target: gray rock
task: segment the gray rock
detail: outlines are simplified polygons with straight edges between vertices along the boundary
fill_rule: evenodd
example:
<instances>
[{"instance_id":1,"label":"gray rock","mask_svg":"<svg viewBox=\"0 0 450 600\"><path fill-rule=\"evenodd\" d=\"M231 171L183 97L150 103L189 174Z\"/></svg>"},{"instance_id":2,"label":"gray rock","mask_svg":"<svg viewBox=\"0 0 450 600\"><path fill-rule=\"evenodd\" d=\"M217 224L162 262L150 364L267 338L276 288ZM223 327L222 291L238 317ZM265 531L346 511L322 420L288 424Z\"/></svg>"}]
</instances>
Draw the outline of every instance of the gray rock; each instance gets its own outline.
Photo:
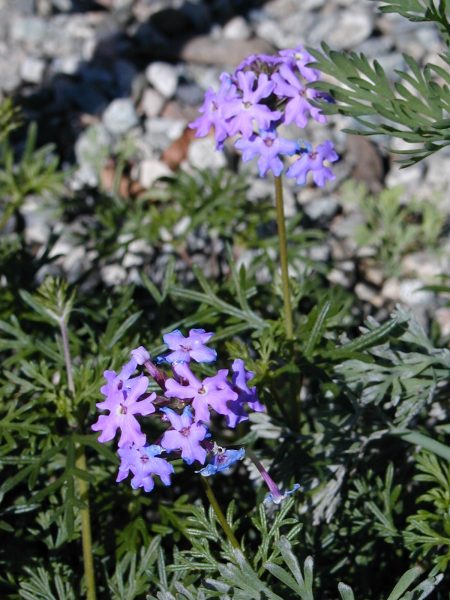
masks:
<instances>
[{"instance_id":1,"label":"gray rock","mask_svg":"<svg viewBox=\"0 0 450 600\"><path fill-rule=\"evenodd\" d=\"M71 10L72 6L72 0L52 0L53 6L58 10L62 12L68 12Z\"/></svg>"},{"instance_id":2,"label":"gray rock","mask_svg":"<svg viewBox=\"0 0 450 600\"><path fill-rule=\"evenodd\" d=\"M101 267L101 276L105 284L109 286L116 286L121 284L125 282L127 278L127 273L125 268L120 265L116 264L112 264Z\"/></svg>"},{"instance_id":3,"label":"gray rock","mask_svg":"<svg viewBox=\"0 0 450 600\"><path fill-rule=\"evenodd\" d=\"M45 61L35 57L30 56L25 59L21 66L21 79L27 83L38 84L42 83L45 71L46 65Z\"/></svg>"},{"instance_id":4,"label":"gray rock","mask_svg":"<svg viewBox=\"0 0 450 600\"><path fill-rule=\"evenodd\" d=\"M252 32L245 19L241 16L237 16L227 22L223 29L223 34L224 38L234 40L248 40L251 36Z\"/></svg>"},{"instance_id":5,"label":"gray rock","mask_svg":"<svg viewBox=\"0 0 450 600\"><path fill-rule=\"evenodd\" d=\"M139 182L143 188L149 188L156 180L162 177L166 177L172 175L172 172L167 165L163 162L156 159L145 159L140 163L139 168Z\"/></svg>"},{"instance_id":6,"label":"gray rock","mask_svg":"<svg viewBox=\"0 0 450 600\"><path fill-rule=\"evenodd\" d=\"M73 55L71 56L56 57L51 64L51 69L52 73L56 74L58 73L71 76L76 74L80 69L81 65L81 61L79 57Z\"/></svg>"},{"instance_id":7,"label":"gray rock","mask_svg":"<svg viewBox=\"0 0 450 600\"><path fill-rule=\"evenodd\" d=\"M10 38L12 42L22 44L26 47L34 50L40 46L46 38L48 34L48 25L43 18L35 16L26 16L28 17L18 16L13 18L10 29Z\"/></svg>"},{"instance_id":8,"label":"gray rock","mask_svg":"<svg viewBox=\"0 0 450 600\"><path fill-rule=\"evenodd\" d=\"M163 62L153 62L146 68L146 77L149 83L161 94L166 98L171 98L175 93L178 83L178 72L174 66Z\"/></svg>"},{"instance_id":9,"label":"gray rock","mask_svg":"<svg viewBox=\"0 0 450 600\"><path fill-rule=\"evenodd\" d=\"M97 182L97 175L104 161L109 154L112 142L112 138L103 124L99 123L88 127L79 137L75 145L75 155L80 168L77 174L79 182L94 186Z\"/></svg>"},{"instance_id":10,"label":"gray rock","mask_svg":"<svg viewBox=\"0 0 450 600\"><path fill-rule=\"evenodd\" d=\"M331 196L327 197L315 199L302 206L304 212L313 222L322 219L328 220L335 216L339 208L339 204L335 198Z\"/></svg>"},{"instance_id":11,"label":"gray rock","mask_svg":"<svg viewBox=\"0 0 450 600\"><path fill-rule=\"evenodd\" d=\"M265 41L261 39L240 40L212 39L208 36L197 36L187 42L183 47L180 54L181 59L185 61L200 64L236 66L243 60L252 54L269 53L273 52L273 47Z\"/></svg>"},{"instance_id":12,"label":"gray rock","mask_svg":"<svg viewBox=\"0 0 450 600\"><path fill-rule=\"evenodd\" d=\"M339 49L352 49L359 44L366 40L370 35L373 29L373 17L367 10L354 7L351 11L344 12L341 17L335 18L335 26L330 32L327 38L327 42L331 47Z\"/></svg>"},{"instance_id":13,"label":"gray rock","mask_svg":"<svg viewBox=\"0 0 450 600\"><path fill-rule=\"evenodd\" d=\"M4 56L2 51L0 54L0 71L1 75L0 80L0 89L7 93L10 93L14 91L19 87L21 82L20 69L20 63L23 55L17 51L13 51Z\"/></svg>"},{"instance_id":14,"label":"gray rock","mask_svg":"<svg viewBox=\"0 0 450 600\"><path fill-rule=\"evenodd\" d=\"M145 126L146 134L145 139L152 151L160 152L167 148L171 142L179 138L182 134L186 125L185 120L164 118L155 118L146 120Z\"/></svg>"},{"instance_id":15,"label":"gray rock","mask_svg":"<svg viewBox=\"0 0 450 600\"><path fill-rule=\"evenodd\" d=\"M103 115L103 122L107 130L114 135L120 135L127 132L138 124L138 118L133 103L131 99L124 98L122 99L117 99L110 103Z\"/></svg>"},{"instance_id":16,"label":"gray rock","mask_svg":"<svg viewBox=\"0 0 450 600\"><path fill-rule=\"evenodd\" d=\"M197 106L202 103L204 96L204 90L195 83L186 83L178 85L177 94L177 99L184 104L191 106Z\"/></svg>"},{"instance_id":17,"label":"gray rock","mask_svg":"<svg viewBox=\"0 0 450 600\"><path fill-rule=\"evenodd\" d=\"M206 138L193 140L189 146L188 151L188 162L194 167L200 169L217 169L226 166L226 159L223 152L216 151L214 139L208 137Z\"/></svg>"},{"instance_id":18,"label":"gray rock","mask_svg":"<svg viewBox=\"0 0 450 600\"><path fill-rule=\"evenodd\" d=\"M448 272L449 264L449 260L444 256L441 257L426 251L421 251L410 254L404 257L401 262L401 270L404 275L416 277L420 279L423 284L430 284L438 282L439 277Z\"/></svg>"},{"instance_id":19,"label":"gray rock","mask_svg":"<svg viewBox=\"0 0 450 600\"><path fill-rule=\"evenodd\" d=\"M425 180L428 187L430 189L447 193L450 191L450 155L442 153L433 156L428 162L428 168Z\"/></svg>"},{"instance_id":20,"label":"gray rock","mask_svg":"<svg viewBox=\"0 0 450 600\"><path fill-rule=\"evenodd\" d=\"M385 183L387 187L404 186L410 190L416 190L423 181L424 179L424 166L422 163L418 163L410 167L402 169L400 163L393 163L386 178Z\"/></svg>"},{"instance_id":21,"label":"gray rock","mask_svg":"<svg viewBox=\"0 0 450 600\"><path fill-rule=\"evenodd\" d=\"M437 309L434 313L434 317L439 325L442 335L446 337L450 335L450 308L442 307Z\"/></svg>"},{"instance_id":22,"label":"gray rock","mask_svg":"<svg viewBox=\"0 0 450 600\"><path fill-rule=\"evenodd\" d=\"M151 88L147 88L144 92L141 101L140 107L146 117L151 118L158 116L162 109L165 103L164 98L155 90Z\"/></svg>"}]
</instances>

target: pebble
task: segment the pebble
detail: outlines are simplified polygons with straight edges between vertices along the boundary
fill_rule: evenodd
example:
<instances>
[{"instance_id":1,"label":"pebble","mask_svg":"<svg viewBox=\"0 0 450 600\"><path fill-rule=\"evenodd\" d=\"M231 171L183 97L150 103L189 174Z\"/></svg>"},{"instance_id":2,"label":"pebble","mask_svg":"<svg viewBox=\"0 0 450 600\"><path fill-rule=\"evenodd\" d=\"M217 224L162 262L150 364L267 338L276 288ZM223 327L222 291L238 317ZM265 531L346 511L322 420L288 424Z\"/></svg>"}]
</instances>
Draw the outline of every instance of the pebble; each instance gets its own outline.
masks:
<instances>
[{"instance_id":1,"label":"pebble","mask_svg":"<svg viewBox=\"0 0 450 600\"><path fill-rule=\"evenodd\" d=\"M161 152L167 148L171 143L182 135L186 124L184 120L159 117L160 118L148 119L145 124L146 134L145 139L150 149L156 152Z\"/></svg>"},{"instance_id":2,"label":"pebble","mask_svg":"<svg viewBox=\"0 0 450 600\"><path fill-rule=\"evenodd\" d=\"M102 267L100 271L103 282L108 286L116 286L121 284L125 282L127 278L127 273L126 269L122 266L117 264L110 264Z\"/></svg>"},{"instance_id":3,"label":"pebble","mask_svg":"<svg viewBox=\"0 0 450 600\"><path fill-rule=\"evenodd\" d=\"M202 169L217 169L226 166L226 159L224 153L216 150L216 145L214 140L207 136L206 138L196 139L192 141L188 149L188 153L187 155L189 163L195 168Z\"/></svg>"},{"instance_id":4,"label":"pebble","mask_svg":"<svg viewBox=\"0 0 450 600\"><path fill-rule=\"evenodd\" d=\"M159 115L165 103L165 100L162 95L155 90L151 88L147 88L144 92L141 100L140 107L142 111L146 117L151 118L155 117Z\"/></svg>"},{"instance_id":5,"label":"pebble","mask_svg":"<svg viewBox=\"0 0 450 600\"><path fill-rule=\"evenodd\" d=\"M39 84L43 81L46 65L45 61L38 58L32 57L31 56L26 58L22 64L20 73L22 80L26 82L26 83Z\"/></svg>"},{"instance_id":6,"label":"pebble","mask_svg":"<svg viewBox=\"0 0 450 600\"><path fill-rule=\"evenodd\" d=\"M178 72L174 66L163 62L153 62L146 68L146 77L148 82L164 97L168 99L173 97L177 88L178 78Z\"/></svg>"},{"instance_id":7,"label":"pebble","mask_svg":"<svg viewBox=\"0 0 450 600\"><path fill-rule=\"evenodd\" d=\"M339 209L339 205L336 199L331 196L327 196L329 197L319 198L302 205L302 208L305 214L313 221L318 221L322 219L328 220L334 217L337 213Z\"/></svg>"},{"instance_id":8,"label":"pebble","mask_svg":"<svg viewBox=\"0 0 450 600\"><path fill-rule=\"evenodd\" d=\"M245 19L241 16L237 16L227 22L223 29L223 36L225 39L236 40L248 40L251 36L252 32Z\"/></svg>"},{"instance_id":9,"label":"pebble","mask_svg":"<svg viewBox=\"0 0 450 600\"><path fill-rule=\"evenodd\" d=\"M327 42L332 48L339 49L353 49L368 38L372 32L373 28L373 17L367 10L354 7L350 10L343 12L343 14L335 20L335 26L326 37Z\"/></svg>"},{"instance_id":10,"label":"pebble","mask_svg":"<svg viewBox=\"0 0 450 600\"><path fill-rule=\"evenodd\" d=\"M444 307L440 307L434 312L434 316L440 328L442 336L446 337L450 335L450 308Z\"/></svg>"},{"instance_id":11,"label":"pebble","mask_svg":"<svg viewBox=\"0 0 450 600\"><path fill-rule=\"evenodd\" d=\"M111 102L104 112L103 117L103 122L107 130L114 135L120 135L126 133L131 129L138 124L138 117L132 100L128 98L119 98Z\"/></svg>"},{"instance_id":12,"label":"pebble","mask_svg":"<svg viewBox=\"0 0 450 600\"><path fill-rule=\"evenodd\" d=\"M142 187L146 189L150 187L156 180L162 177L166 177L172 175L172 171L170 169L166 164L161 161L154 159L145 159L140 163L139 170L139 182Z\"/></svg>"},{"instance_id":13,"label":"pebble","mask_svg":"<svg viewBox=\"0 0 450 600\"><path fill-rule=\"evenodd\" d=\"M234 67L236 66L251 54L269 54L273 52L273 46L262 40L256 38L248 40L229 40L225 39L213 40L208 36L198 36L188 41L183 47L180 53L180 58L185 61L199 64L220 65Z\"/></svg>"}]
</instances>

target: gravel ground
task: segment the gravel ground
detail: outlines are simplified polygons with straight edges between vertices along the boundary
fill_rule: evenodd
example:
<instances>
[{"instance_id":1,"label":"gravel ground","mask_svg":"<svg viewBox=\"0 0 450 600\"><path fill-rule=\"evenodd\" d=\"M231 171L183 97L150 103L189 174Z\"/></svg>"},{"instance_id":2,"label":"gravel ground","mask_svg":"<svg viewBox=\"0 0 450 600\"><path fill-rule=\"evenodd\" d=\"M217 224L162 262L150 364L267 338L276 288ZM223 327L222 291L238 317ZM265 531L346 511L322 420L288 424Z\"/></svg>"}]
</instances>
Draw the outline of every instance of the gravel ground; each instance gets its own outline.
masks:
<instances>
[{"instance_id":1,"label":"gravel ground","mask_svg":"<svg viewBox=\"0 0 450 600\"><path fill-rule=\"evenodd\" d=\"M95 187L99 183L98 159L106 156L125 139L132 140L140 152L131 172L133 194L149 188L157 178L171 173L177 167L214 169L226 165L230 157L215 151L212 138L194 140L185 126L195 117L206 88L217 85L219 73L232 69L249 54L274 51L302 43L316 47L323 40L336 49L360 51L380 61L390 77L396 78L395 69L404 68L403 51L420 61L439 61L440 39L434 26L413 24L397 16L376 14L374 2L355 0L272 0L265 2L238 0L96 0L0 0L0 96L13 95L22 106L27 119L38 121L41 141L54 143L65 165L73 167L68 183L73 190ZM400 276L393 278L371 271L370 261L361 277L361 260L356 273L355 258L358 252L351 240L362 218L357 206L343 205L340 184L349 177L365 182L372 191L401 184L405 187L405 203L413 194L428 201L431 196L440 198L440 211L450 220L450 154L443 152L407 170L400 170L389 151L400 146L387 139L369 140L341 133L342 128L350 123L343 117L334 118L325 134L332 137L342 158L337 167L337 182L325 191L312 188L287 190L288 212L295 213L301 206L312 223L330 228L332 234L326 244L315 249L316 256L331 257L339 264L328 277L349 287L375 307L397 301L412 305L424 321L431 311L450 334L450 310L440 306L432 294L416 290L447 270L450 243L443 238L444 251L437 253L425 251L405 257ZM36 199L30 199L24 208L29 228L28 237L36 243L44 243L49 225ZM117 268L101 271L105 283L113 285L127 276L122 264L119 278ZM65 269L69 271L78 265L69 242L58 249L66 258ZM272 185L256 178L252 191L254 197L265 194ZM324 135L323 129L307 132L315 140Z\"/></svg>"}]
</instances>

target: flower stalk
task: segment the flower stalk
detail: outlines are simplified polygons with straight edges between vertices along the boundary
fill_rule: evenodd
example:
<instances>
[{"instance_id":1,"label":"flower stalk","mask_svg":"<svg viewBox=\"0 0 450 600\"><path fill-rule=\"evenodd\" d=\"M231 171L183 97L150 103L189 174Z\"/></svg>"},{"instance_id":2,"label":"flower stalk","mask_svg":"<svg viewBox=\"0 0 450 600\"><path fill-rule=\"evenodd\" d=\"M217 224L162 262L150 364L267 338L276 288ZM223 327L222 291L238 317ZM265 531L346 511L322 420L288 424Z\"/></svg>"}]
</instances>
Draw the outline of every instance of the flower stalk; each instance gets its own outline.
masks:
<instances>
[{"instance_id":1,"label":"flower stalk","mask_svg":"<svg viewBox=\"0 0 450 600\"><path fill-rule=\"evenodd\" d=\"M281 276L284 310L284 321L286 336L289 340L294 337L293 328L292 306L289 282L288 263L287 241L285 221L282 182L282 176L275 176L275 194L276 214L278 233Z\"/></svg>"},{"instance_id":2,"label":"flower stalk","mask_svg":"<svg viewBox=\"0 0 450 600\"><path fill-rule=\"evenodd\" d=\"M93 559L92 542L91 524L88 491L88 482L82 478L78 478L78 488L81 500L86 506L80 510L82 543L83 561L87 600L96 600L96 595L95 576ZM63 352L67 375L68 387L73 400L75 395L75 391L69 343L67 326L64 318L60 318L59 322L63 346ZM77 469L81 471L87 471L86 456L83 448L79 448L75 464Z\"/></svg>"},{"instance_id":3,"label":"flower stalk","mask_svg":"<svg viewBox=\"0 0 450 600\"><path fill-rule=\"evenodd\" d=\"M202 476L200 478L204 487L206 495L211 505L222 528L226 536L233 548L240 550L240 545L229 525L224 514L223 513L218 502L211 485L208 479Z\"/></svg>"}]
</instances>

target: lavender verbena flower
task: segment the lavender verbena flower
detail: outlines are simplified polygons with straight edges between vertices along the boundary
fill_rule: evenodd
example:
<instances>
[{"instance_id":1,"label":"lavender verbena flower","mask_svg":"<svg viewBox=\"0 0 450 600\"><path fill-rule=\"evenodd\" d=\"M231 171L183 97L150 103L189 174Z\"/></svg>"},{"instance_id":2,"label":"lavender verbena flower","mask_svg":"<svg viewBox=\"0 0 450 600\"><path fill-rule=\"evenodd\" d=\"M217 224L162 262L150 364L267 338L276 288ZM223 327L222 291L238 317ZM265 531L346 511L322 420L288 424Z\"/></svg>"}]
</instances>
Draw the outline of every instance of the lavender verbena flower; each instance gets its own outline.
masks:
<instances>
[{"instance_id":1,"label":"lavender verbena flower","mask_svg":"<svg viewBox=\"0 0 450 600\"><path fill-rule=\"evenodd\" d=\"M260 131L269 129L272 122L277 120L281 117L282 113L276 110L272 110L266 105L259 102L273 93L274 85L265 73L261 74L257 77L252 71L240 71L236 73L236 77L238 84L238 88L242 93L242 97L231 100L224 105L223 109L223 113L228 122L228 130L231 136L239 133L245 138L250 137L254 131L255 123Z\"/></svg>"},{"instance_id":2,"label":"lavender verbena flower","mask_svg":"<svg viewBox=\"0 0 450 600\"><path fill-rule=\"evenodd\" d=\"M205 346L214 334L203 329L191 329L187 338L178 330L176 330L163 336L164 341L172 352L164 358L170 363L181 362L189 362L191 358L198 362L203 362L208 363L216 360L217 355L216 351Z\"/></svg>"},{"instance_id":3,"label":"lavender verbena flower","mask_svg":"<svg viewBox=\"0 0 450 600\"><path fill-rule=\"evenodd\" d=\"M98 408L110 411L109 415L101 415L91 428L95 431L103 431L97 440L103 443L113 439L118 429L122 430L118 445L120 448L133 443L137 446L144 446L146 439L145 435L141 430L140 426L134 415L146 416L155 412L153 402L156 397L155 393L139 401L140 397L145 393L148 387L148 377L140 376L128 381L126 385L112 386L111 374L116 375L111 371L106 371L105 376L109 383L100 390L106 395L106 400L96 404Z\"/></svg>"},{"instance_id":4,"label":"lavender verbena flower","mask_svg":"<svg viewBox=\"0 0 450 600\"><path fill-rule=\"evenodd\" d=\"M116 480L118 483L128 477L130 471L134 476L131 481L131 486L135 489L143 487L146 492L150 492L154 487L153 475L158 475L165 486L171 485L170 476L174 471L173 466L164 459L156 457L164 450L160 445L141 446L131 445L118 450L121 462Z\"/></svg>"},{"instance_id":5,"label":"lavender verbena flower","mask_svg":"<svg viewBox=\"0 0 450 600\"><path fill-rule=\"evenodd\" d=\"M191 408L187 405L180 416L170 408L162 408L161 410L166 416L173 428L166 431L161 440L161 446L168 451L181 450L181 456L187 464L191 464L196 460L202 464L204 464L206 457L206 450L199 444L208 436L208 431L205 425L194 421Z\"/></svg>"},{"instance_id":6,"label":"lavender verbena flower","mask_svg":"<svg viewBox=\"0 0 450 600\"><path fill-rule=\"evenodd\" d=\"M283 163L279 155L294 155L298 148L297 142L279 137L275 131L261 131L260 134L254 134L249 138L241 138L235 143L235 147L242 151L242 157L244 162L251 160L258 156L258 167L260 176L264 176L270 169L275 176L280 176L283 169Z\"/></svg>"},{"instance_id":7,"label":"lavender verbena flower","mask_svg":"<svg viewBox=\"0 0 450 600\"><path fill-rule=\"evenodd\" d=\"M254 464L269 489L269 493L265 496L264 503L266 504L270 503L279 504L289 496L291 495L301 488L300 484L295 483L292 489L287 491L281 491L266 469L253 453L248 452L250 459Z\"/></svg>"},{"instance_id":8,"label":"lavender verbena flower","mask_svg":"<svg viewBox=\"0 0 450 600\"><path fill-rule=\"evenodd\" d=\"M141 346L139 346L139 347L131 351L131 355L133 360L135 360L137 365L142 365L147 361L150 359L150 354L146 349L145 347Z\"/></svg>"},{"instance_id":9,"label":"lavender verbena flower","mask_svg":"<svg viewBox=\"0 0 450 600\"><path fill-rule=\"evenodd\" d=\"M244 448L236 449L224 449L216 446L214 456L209 463L203 468L196 472L205 477L211 476L228 469L236 462L243 459L245 455L245 451Z\"/></svg>"},{"instance_id":10,"label":"lavender verbena flower","mask_svg":"<svg viewBox=\"0 0 450 600\"><path fill-rule=\"evenodd\" d=\"M221 78L221 84L217 93L210 89L206 90L204 102L199 111L204 114L189 124L189 128L196 129L195 137L202 137L207 136L212 126L213 127L218 150L222 147L225 139L230 135L227 121L224 112L224 108L228 102L238 97L237 95L236 86L232 84L230 76L226 73L222 73Z\"/></svg>"},{"instance_id":11,"label":"lavender verbena flower","mask_svg":"<svg viewBox=\"0 0 450 600\"><path fill-rule=\"evenodd\" d=\"M296 179L297 184L301 185L305 184L308 173L312 173L313 179L317 186L323 187L326 181L335 179L335 175L329 167L325 165L325 161L332 162L338 161L338 156L331 141L328 140L318 146L315 150L309 145L296 161L290 166L286 173L287 177L291 177Z\"/></svg>"},{"instance_id":12,"label":"lavender verbena flower","mask_svg":"<svg viewBox=\"0 0 450 600\"><path fill-rule=\"evenodd\" d=\"M295 65L300 73L307 81L312 82L317 81L320 77L320 72L313 68L306 66L310 63L314 62L314 57L308 52L305 49L302 45L300 45L293 49L288 49L280 51L279 53L283 58L286 64L288 64L291 68Z\"/></svg>"},{"instance_id":13,"label":"lavender verbena flower","mask_svg":"<svg viewBox=\"0 0 450 600\"><path fill-rule=\"evenodd\" d=\"M195 412L195 421L210 422L209 406L218 413L226 417L228 426L233 422L236 416L235 410L240 407L235 408L230 404L238 398L238 394L232 390L227 380L228 369L219 370L217 374L212 377L208 377L201 381L194 375L187 364L184 363L174 364L173 369L176 375L182 379L183 384L171 378L166 381L166 397L171 398L177 398L187 400L192 400L192 406ZM186 381L187 385L183 382Z\"/></svg>"},{"instance_id":14,"label":"lavender verbena flower","mask_svg":"<svg viewBox=\"0 0 450 600\"><path fill-rule=\"evenodd\" d=\"M282 65L277 73L272 76L272 79L275 83L275 94L289 99L286 105L285 110L284 122L287 124L294 122L301 128L305 128L308 123L309 116L320 123L326 123L326 118L317 107L315 107L307 100L317 98L317 93L314 89L307 88L287 65Z\"/></svg>"},{"instance_id":15,"label":"lavender verbena flower","mask_svg":"<svg viewBox=\"0 0 450 600\"><path fill-rule=\"evenodd\" d=\"M284 491L282 492L276 485L275 488L277 489L274 489L265 496L264 500L264 504L268 504L272 503L277 505L284 501L287 497L293 494L301 488L300 484L295 484L291 490Z\"/></svg>"},{"instance_id":16,"label":"lavender verbena flower","mask_svg":"<svg viewBox=\"0 0 450 600\"><path fill-rule=\"evenodd\" d=\"M256 387L248 387L247 382L254 377L254 372L246 370L243 359L235 359L232 364L232 382L234 390L238 392L238 401L249 406L255 412L265 412L265 407L259 400L259 399Z\"/></svg>"},{"instance_id":17,"label":"lavender verbena flower","mask_svg":"<svg viewBox=\"0 0 450 600\"><path fill-rule=\"evenodd\" d=\"M235 74L240 71L253 70L253 71L262 72L271 71L275 66L284 62L282 58L278 56L274 55L259 54L257 55L251 55L242 61L235 70Z\"/></svg>"}]
</instances>

